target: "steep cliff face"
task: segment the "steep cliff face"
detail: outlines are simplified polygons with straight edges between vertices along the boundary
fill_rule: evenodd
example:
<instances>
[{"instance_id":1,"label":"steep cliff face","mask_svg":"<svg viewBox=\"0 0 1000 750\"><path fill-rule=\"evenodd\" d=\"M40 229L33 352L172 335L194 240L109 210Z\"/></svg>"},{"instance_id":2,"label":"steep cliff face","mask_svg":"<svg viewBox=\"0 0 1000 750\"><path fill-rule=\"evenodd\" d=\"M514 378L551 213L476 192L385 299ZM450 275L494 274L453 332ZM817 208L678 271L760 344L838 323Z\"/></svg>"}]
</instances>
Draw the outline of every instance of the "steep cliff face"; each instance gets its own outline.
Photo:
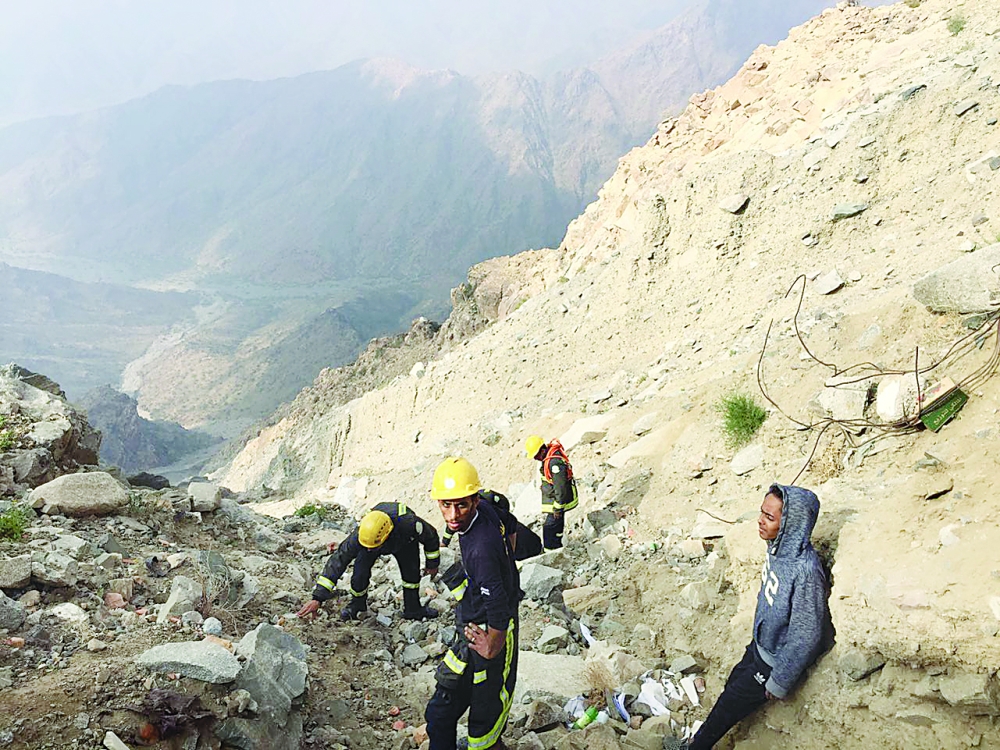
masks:
<instances>
[{"instance_id":1,"label":"steep cliff face","mask_svg":"<svg viewBox=\"0 0 1000 750\"><path fill-rule=\"evenodd\" d=\"M773 708L747 731L760 747L957 747L967 742L995 748L996 668L1000 661L1000 574L994 552L1000 541L994 486L998 467L996 327L988 301L1000 288L996 275L1000 173L1000 7L991 2L929 1L871 9L845 3L795 30L777 46L758 49L729 83L695 96L681 115L662 124L650 143L627 154L595 203L571 225L559 249L518 255L500 268L523 276L499 297L510 302L492 325L386 385L344 403L289 412L259 433L218 477L235 490L264 484L297 501L351 497L360 505L397 496L430 511L426 490L435 463L448 454L467 455L492 487L511 490L517 510L529 518L537 509L521 491L537 470L520 450L527 434L569 437L578 419L599 416L601 438L572 450L585 511L602 507L631 488L626 545L690 535L699 507L731 520L754 515L763 489L776 480L814 487L824 505L816 540L833 569L832 605L839 641L795 699ZM747 637L761 554L753 522L735 524L725 538L730 597L736 609L729 653L718 654L718 620L651 594L625 597L648 622L656 621L660 646L680 642L708 654L720 675ZM939 432L889 429L892 418L873 395L889 393L916 366L925 387L945 376L967 385L971 399L958 418ZM756 392L760 379L773 401L763 429L737 462L721 431L715 404L731 391ZM974 268L964 292L978 286L986 318L929 310L924 276L957 259ZM644 562L633 573L652 592L687 582L685 572ZM889 666L858 682L852 664L858 657ZM833 378L857 363L858 384ZM941 287L963 276L948 269ZM491 268L477 286L490 287Z\"/></svg>"}]
</instances>

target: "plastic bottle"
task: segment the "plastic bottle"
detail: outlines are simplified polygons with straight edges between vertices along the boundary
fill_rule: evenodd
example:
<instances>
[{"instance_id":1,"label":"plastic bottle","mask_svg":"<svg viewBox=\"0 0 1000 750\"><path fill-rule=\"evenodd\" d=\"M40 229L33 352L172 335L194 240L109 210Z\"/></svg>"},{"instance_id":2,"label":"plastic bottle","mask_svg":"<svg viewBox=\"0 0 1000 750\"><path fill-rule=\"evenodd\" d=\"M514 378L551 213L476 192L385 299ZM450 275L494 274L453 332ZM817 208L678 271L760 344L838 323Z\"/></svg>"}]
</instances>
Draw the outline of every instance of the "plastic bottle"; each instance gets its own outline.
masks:
<instances>
[{"instance_id":1,"label":"plastic bottle","mask_svg":"<svg viewBox=\"0 0 1000 750\"><path fill-rule=\"evenodd\" d=\"M589 706L586 710L573 724L573 729L583 729L593 722L598 717L599 709L595 706Z\"/></svg>"}]
</instances>

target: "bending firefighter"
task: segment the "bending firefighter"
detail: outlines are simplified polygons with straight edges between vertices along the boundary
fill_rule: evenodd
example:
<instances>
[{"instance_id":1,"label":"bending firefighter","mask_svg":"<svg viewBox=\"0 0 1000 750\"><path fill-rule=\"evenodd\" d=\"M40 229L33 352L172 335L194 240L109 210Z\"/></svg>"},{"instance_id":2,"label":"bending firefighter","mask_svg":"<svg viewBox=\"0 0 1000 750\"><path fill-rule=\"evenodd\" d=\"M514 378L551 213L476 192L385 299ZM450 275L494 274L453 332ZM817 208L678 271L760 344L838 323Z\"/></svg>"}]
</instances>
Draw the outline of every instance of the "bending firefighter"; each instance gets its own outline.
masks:
<instances>
[{"instance_id":1,"label":"bending firefighter","mask_svg":"<svg viewBox=\"0 0 1000 750\"><path fill-rule=\"evenodd\" d=\"M817 496L810 490L794 486L771 485L762 503L758 523L759 535L767 544L751 640L740 663L734 667L721 694L704 723L689 744L680 746L695 750L709 750L738 722L770 701L785 699L801 680L806 670L833 643L833 629L828 608L829 587L821 562L811 543L811 535L818 518L820 505Z\"/></svg>"},{"instance_id":2,"label":"bending firefighter","mask_svg":"<svg viewBox=\"0 0 1000 750\"><path fill-rule=\"evenodd\" d=\"M419 546L423 544L426 563L424 574L434 577L438 573L440 555L438 534L433 526L419 517L403 503L387 502L377 505L363 517L360 523L330 557L317 581L310 601L297 613L299 617L313 616L324 602L333 597L336 583L353 561L354 567L351 579L351 602L341 613L342 620L354 619L367 610L367 595L373 563L381 556L390 554L396 558L402 580L404 609L403 617L407 619L437 618L438 611L420 604L419 585L421 577Z\"/></svg>"},{"instance_id":3,"label":"bending firefighter","mask_svg":"<svg viewBox=\"0 0 1000 750\"><path fill-rule=\"evenodd\" d=\"M449 585L459 602L456 612L456 637L436 672L436 689L426 708L427 731L431 750L455 750L457 746L457 722L468 709L468 749L506 748L501 738L511 707L516 680L518 649L518 605L521 595L513 548L517 520L492 502L483 502L479 494L481 487L476 469L464 458L449 458L437 467L433 479L431 495L438 503L449 531L458 536L466 579Z\"/></svg>"},{"instance_id":4,"label":"bending firefighter","mask_svg":"<svg viewBox=\"0 0 1000 750\"><path fill-rule=\"evenodd\" d=\"M554 440L547 444L536 434L526 439L525 448L528 457L540 461L542 511L546 516L543 526L543 544L546 551L562 548L565 523L564 513L578 506L578 495L572 469L565 451L560 443Z\"/></svg>"}]
</instances>

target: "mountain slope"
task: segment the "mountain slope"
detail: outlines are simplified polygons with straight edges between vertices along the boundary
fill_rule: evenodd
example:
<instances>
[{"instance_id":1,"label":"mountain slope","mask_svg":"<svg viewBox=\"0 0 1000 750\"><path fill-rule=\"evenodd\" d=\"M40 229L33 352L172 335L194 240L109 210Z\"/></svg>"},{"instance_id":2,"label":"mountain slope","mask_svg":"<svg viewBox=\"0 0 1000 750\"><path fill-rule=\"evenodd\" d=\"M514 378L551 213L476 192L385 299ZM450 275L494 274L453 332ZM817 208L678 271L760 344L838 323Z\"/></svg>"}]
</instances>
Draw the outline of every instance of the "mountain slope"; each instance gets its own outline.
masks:
<instances>
[{"instance_id":1,"label":"mountain slope","mask_svg":"<svg viewBox=\"0 0 1000 750\"><path fill-rule=\"evenodd\" d=\"M234 490L265 485L294 502L353 500L355 509L391 497L433 513L426 489L435 464L447 455L468 455L489 487L509 491L520 518L537 522L537 490L524 488L538 473L520 448L529 433L568 438L579 420L603 438L571 448L582 499L566 537L598 558L620 549L615 573L593 584L613 592L616 632L655 630L655 654L698 653L710 661L709 692L719 689L750 628L763 551L752 520L771 481L794 482L817 489L823 508L814 540L832 569L831 607L839 641L795 695L745 723L740 740L758 747L996 747L999 572L994 551L1000 543L996 492L999 394L997 318L929 311L913 284L953 260L979 268L966 283L995 298L1000 195L997 120L1000 115L1000 9L993 1L968 0L958 25L950 2L929 0L873 10L845 5L794 30L777 47L758 49L728 83L697 96L648 143L626 156L598 199L572 224L558 249L518 255L523 277L506 285L511 303L493 326L392 382L342 405L343 385L326 372L216 476ZM893 429L881 403L919 366L927 387L944 376L966 384L970 401L941 432ZM771 403L765 425L738 462L720 427L715 405L733 391L759 395L757 365ZM719 557L693 559L670 550L695 533L700 508L735 522L710 543ZM606 507L617 513L604 544L590 544L582 522L588 512ZM832 377L857 363L858 384ZM850 666L861 662L876 670L865 678ZM719 612L736 612L727 631ZM590 583L592 566L578 573Z\"/></svg>"}]
</instances>

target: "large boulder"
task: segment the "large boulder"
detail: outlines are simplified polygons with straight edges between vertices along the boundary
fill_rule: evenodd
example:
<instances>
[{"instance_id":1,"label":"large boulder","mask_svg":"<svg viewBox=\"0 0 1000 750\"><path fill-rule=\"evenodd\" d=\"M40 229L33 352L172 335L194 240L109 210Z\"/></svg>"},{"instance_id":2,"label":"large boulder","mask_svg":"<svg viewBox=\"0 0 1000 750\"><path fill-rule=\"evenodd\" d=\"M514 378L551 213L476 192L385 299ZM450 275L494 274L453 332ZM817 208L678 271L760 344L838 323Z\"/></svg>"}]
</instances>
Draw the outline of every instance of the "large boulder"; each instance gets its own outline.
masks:
<instances>
[{"instance_id":1,"label":"large boulder","mask_svg":"<svg viewBox=\"0 0 1000 750\"><path fill-rule=\"evenodd\" d=\"M243 637L236 647L237 652L247 660L237 680L237 688L247 690L259 706L259 713L269 721L285 726L291 711L292 701L305 692L308 673L306 652L298 639L281 629L269 624L262 624Z\"/></svg>"},{"instance_id":2,"label":"large boulder","mask_svg":"<svg viewBox=\"0 0 1000 750\"><path fill-rule=\"evenodd\" d=\"M208 641L200 642L172 643L156 646L146 651L136 658L137 663L159 673L177 673L183 676L209 683L218 684L233 682L240 671L240 663L236 656L221 645Z\"/></svg>"},{"instance_id":3,"label":"large boulder","mask_svg":"<svg viewBox=\"0 0 1000 750\"><path fill-rule=\"evenodd\" d=\"M128 494L124 487L107 472L93 472L61 476L36 488L28 496L32 507L72 517L101 516L118 513L127 506L129 499Z\"/></svg>"},{"instance_id":4,"label":"large boulder","mask_svg":"<svg viewBox=\"0 0 1000 750\"><path fill-rule=\"evenodd\" d=\"M997 272L1000 261L1000 243L963 256L939 268L920 279L914 284L913 295L918 301L936 312L972 313L992 310L1000 299L1000 276Z\"/></svg>"}]
</instances>

